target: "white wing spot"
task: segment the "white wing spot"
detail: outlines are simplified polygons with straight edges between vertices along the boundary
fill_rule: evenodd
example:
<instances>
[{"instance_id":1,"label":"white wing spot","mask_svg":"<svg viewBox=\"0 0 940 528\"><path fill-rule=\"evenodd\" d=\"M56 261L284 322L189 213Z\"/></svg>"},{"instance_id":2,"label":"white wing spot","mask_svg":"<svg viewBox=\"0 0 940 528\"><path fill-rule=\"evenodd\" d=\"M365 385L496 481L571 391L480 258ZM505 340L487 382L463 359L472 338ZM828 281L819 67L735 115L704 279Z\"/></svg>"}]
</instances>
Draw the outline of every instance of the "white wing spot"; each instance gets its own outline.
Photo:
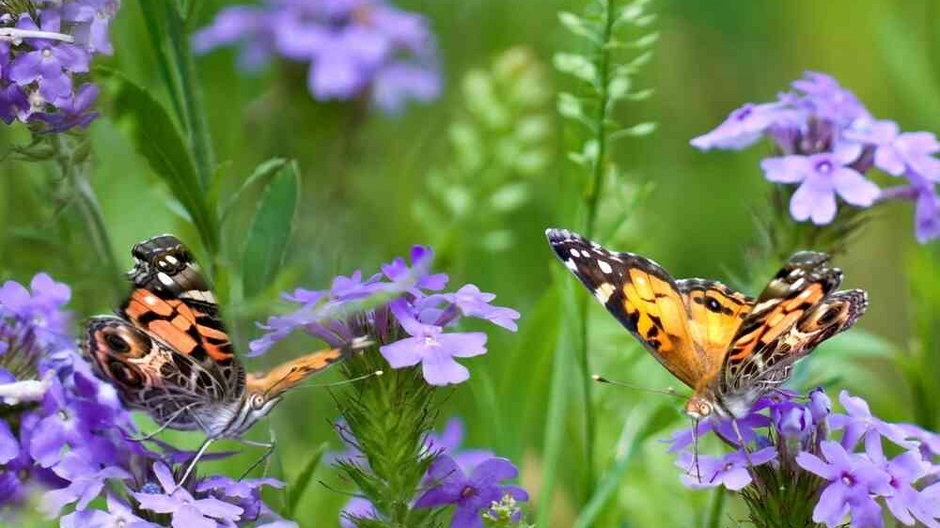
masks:
<instances>
[{"instance_id":1,"label":"white wing spot","mask_svg":"<svg viewBox=\"0 0 940 528\"><path fill-rule=\"evenodd\" d=\"M569 252L573 257L578 258L581 256L580 252L575 248L571 248L569 251Z\"/></svg>"},{"instance_id":2,"label":"white wing spot","mask_svg":"<svg viewBox=\"0 0 940 528\"><path fill-rule=\"evenodd\" d=\"M567 267L573 271L577 271L578 269L576 264L572 259L568 259L564 261L566 267Z\"/></svg>"},{"instance_id":3,"label":"white wing spot","mask_svg":"<svg viewBox=\"0 0 940 528\"><path fill-rule=\"evenodd\" d=\"M606 262L602 260L598 260L597 262L598 266L603 273L607 274L611 274L613 270L609 263Z\"/></svg>"},{"instance_id":4,"label":"white wing spot","mask_svg":"<svg viewBox=\"0 0 940 528\"><path fill-rule=\"evenodd\" d=\"M595 289L594 294L597 299L603 304L606 304L611 295L614 293L615 289L613 285L609 283L602 283Z\"/></svg>"},{"instance_id":5,"label":"white wing spot","mask_svg":"<svg viewBox=\"0 0 940 528\"><path fill-rule=\"evenodd\" d=\"M172 286L174 283L173 279L168 275L164 273L160 272L157 276L160 282L166 286Z\"/></svg>"},{"instance_id":6,"label":"white wing spot","mask_svg":"<svg viewBox=\"0 0 940 528\"><path fill-rule=\"evenodd\" d=\"M145 303L151 306L157 304L157 299L155 296L151 295L147 295L144 299Z\"/></svg>"},{"instance_id":7,"label":"white wing spot","mask_svg":"<svg viewBox=\"0 0 940 528\"><path fill-rule=\"evenodd\" d=\"M175 257L171 255L167 255L164 257L168 263L175 265L178 264L178 260Z\"/></svg>"}]
</instances>

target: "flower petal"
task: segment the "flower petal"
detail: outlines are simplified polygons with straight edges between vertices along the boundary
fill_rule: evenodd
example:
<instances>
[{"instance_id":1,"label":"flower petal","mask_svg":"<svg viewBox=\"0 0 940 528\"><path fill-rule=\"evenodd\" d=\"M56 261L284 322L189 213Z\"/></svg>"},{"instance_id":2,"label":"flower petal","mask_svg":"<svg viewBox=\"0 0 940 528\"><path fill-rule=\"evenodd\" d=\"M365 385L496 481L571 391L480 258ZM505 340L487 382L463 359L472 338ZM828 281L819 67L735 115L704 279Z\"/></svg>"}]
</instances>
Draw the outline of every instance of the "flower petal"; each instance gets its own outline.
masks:
<instances>
[{"instance_id":1,"label":"flower petal","mask_svg":"<svg viewBox=\"0 0 940 528\"><path fill-rule=\"evenodd\" d=\"M840 196L847 202L853 205L864 207L871 206L879 196L881 191L878 186L865 178L855 170L843 167L835 169L832 175L834 187Z\"/></svg>"}]
</instances>

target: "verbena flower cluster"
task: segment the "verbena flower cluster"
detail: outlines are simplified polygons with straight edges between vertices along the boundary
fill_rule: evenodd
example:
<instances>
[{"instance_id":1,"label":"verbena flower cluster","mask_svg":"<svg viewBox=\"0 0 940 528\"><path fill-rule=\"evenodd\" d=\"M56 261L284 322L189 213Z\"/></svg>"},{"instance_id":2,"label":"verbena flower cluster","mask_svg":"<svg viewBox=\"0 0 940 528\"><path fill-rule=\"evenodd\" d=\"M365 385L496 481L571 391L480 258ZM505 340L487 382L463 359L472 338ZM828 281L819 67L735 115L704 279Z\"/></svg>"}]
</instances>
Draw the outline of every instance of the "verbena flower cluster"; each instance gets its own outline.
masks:
<instances>
[{"instance_id":1,"label":"verbena flower cluster","mask_svg":"<svg viewBox=\"0 0 940 528\"><path fill-rule=\"evenodd\" d=\"M380 344L380 352L391 367L397 369L421 365L424 378L431 385L443 385L461 383L469 378L469 370L454 359L485 355L487 335L481 332L457 332L450 330L464 317L482 319L512 331L517 329L516 321L520 315L516 310L490 305L496 295L483 292L471 283L451 292L443 292L449 280L447 274L430 274L433 251L425 246L414 246L410 253L411 266L402 257L380 267L382 271L366 278L358 270L348 277L340 276L335 278L329 290L298 289L284 296L286 300L300 305L299 309L289 314L270 317L261 327L269 332L250 344L251 353L257 356L294 331L300 330L336 346L341 346L359 336L367 336ZM363 304L380 296L387 296L391 299L376 308L360 310Z\"/></svg>"},{"instance_id":2,"label":"verbena flower cluster","mask_svg":"<svg viewBox=\"0 0 940 528\"><path fill-rule=\"evenodd\" d=\"M4 3L7 8L22 6L23 12L8 12L0 14L0 119L9 124L16 120L25 123L35 123L38 129L49 132L60 132L76 127L85 127L99 115L91 109L100 91L97 86L84 80L94 54L110 55L113 51L108 35L109 26L120 5L119 0L24 0Z\"/></svg>"},{"instance_id":3,"label":"verbena flower cluster","mask_svg":"<svg viewBox=\"0 0 940 528\"><path fill-rule=\"evenodd\" d=\"M733 111L726 120L715 129L692 140L690 144L702 150L719 149L738 150L749 146L764 138L771 139L778 155L763 160L761 166L768 181L798 186L790 201L790 214L798 221L810 220L817 225L832 223L837 213L837 198L856 207L866 208L885 199L906 199L915 202L915 235L921 243L940 236L940 198L937 193L937 184L940 180L940 161L935 156L940 150L940 142L931 132L902 132L896 122L876 119L850 91L840 86L834 78L821 73L807 72L803 78L792 83L793 91L781 93L775 102L745 105ZM874 166L892 176L906 179L906 183L883 191L865 176Z\"/></svg>"},{"instance_id":4,"label":"verbena flower cluster","mask_svg":"<svg viewBox=\"0 0 940 528\"><path fill-rule=\"evenodd\" d=\"M804 400L789 392L779 391L759 401L750 415L737 421L745 446L741 446L730 421L700 423L695 431L700 439L716 436L733 450L719 457L692 453L693 433L690 428L672 436L670 451L678 453L677 464L683 470L682 481L691 488L724 487L753 499L775 494L776 482L808 487L808 499L815 500L811 520L833 528L849 522L853 528L882 527L884 507L900 523L910 526L918 522L930 528L940 527L940 483L937 478L940 466L940 436L913 425L888 423L873 415L864 399L842 391L838 397L845 413L833 413L830 399L822 389L815 389Z\"/></svg>"},{"instance_id":5,"label":"verbena flower cluster","mask_svg":"<svg viewBox=\"0 0 940 528\"><path fill-rule=\"evenodd\" d=\"M367 96L381 110L391 113L400 112L409 100L428 102L437 98L442 90L436 44L425 17L398 9L383 0L268 0L260 7L238 5L224 8L210 25L196 33L194 45L197 53L205 53L221 46L242 44L239 62L243 70L257 70L274 56L309 65L307 84L310 93L317 101L346 100Z\"/></svg>"},{"instance_id":6,"label":"verbena flower cluster","mask_svg":"<svg viewBox=\"0 0 940 528\"><path fill-rule=\"evenodd\" d=\"M426 490L415 499L414 506L419 508L454 507L451 528L483 528L483 519L493 515L492 509L499 507L508 498L514 503L528 501L528 493L519 486L502 484L506 480L515 480L519 471L508 459L497 457L492 451L476 449L461 449L464 433L463 421L458 418L450 418L441 434L431 433L426 437L424 449L436 455L425 478ZM346 451L331 454L330 458L333 462L367 466L368 462L350 431L340 422L335 426L347 447ZM371 502L365 497L356 496L352 498L341 513L341 525L345 528L354 528L353 519L376 519L379 515ZM517 507L510 514L514 521L519 521L523 514Z\"/></svg>"},{"instance_id":7,"label":"verbena flower cluster","mask_svg":"<svg viewBox=\"0 0 940 528\"><path fill-rule=\"evenodd\" d=\"M14 517L33 492L41 493L40 510L52 519L70 511L60 518L62 527L107 526L197 526L295 526L279 520L261 500L259 490L263 485L282 486L275 480L237 481L221 476L187 480L178 490L170 467L186 463L193 455L166 447L158 454L133 439L138 432L112 386L95 377L68 332L70 316L63 308L72 295L69 288L43 273L34 276L29 289L11 280L0 286L0 520Z\"/></svg>"}]
</instances>

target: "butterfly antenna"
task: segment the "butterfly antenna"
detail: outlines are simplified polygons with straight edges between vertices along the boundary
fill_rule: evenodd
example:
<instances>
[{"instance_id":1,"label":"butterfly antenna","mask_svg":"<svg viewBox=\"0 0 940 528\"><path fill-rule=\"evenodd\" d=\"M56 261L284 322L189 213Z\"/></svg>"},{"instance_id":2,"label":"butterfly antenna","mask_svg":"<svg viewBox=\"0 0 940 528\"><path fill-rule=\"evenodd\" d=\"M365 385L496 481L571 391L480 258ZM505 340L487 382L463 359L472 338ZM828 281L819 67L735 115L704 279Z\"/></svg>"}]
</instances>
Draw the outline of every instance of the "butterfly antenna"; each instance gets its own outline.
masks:
<instances>
[{"instance_id":1,"label":"butterfly antenna","mask_svg":"<svg viewBox=\"0 0 940 528\"><path fill-rule=\"evenodd\" d=\"M352 384L372 378L384 375L384 370L378 369L370 373L338 382L319 384L308 384L298 388L298 389L311 388L325 388L334 387Z\"/></svg>"},{"instance_id":2,"label":"butterfly antenna","mask_svg":"<svg viewBox=\"0 0 940 528\"><path fill-rule=\"evenodd\" d=\"M598 374L595 374L590 377L596 382L620 386L626 388L641 391L667 395L683 399L688 397L678 393L674 388L670 387L664 390L647 388L635 386L624 382L609 379Z\"/></svg>"}]
</instances>

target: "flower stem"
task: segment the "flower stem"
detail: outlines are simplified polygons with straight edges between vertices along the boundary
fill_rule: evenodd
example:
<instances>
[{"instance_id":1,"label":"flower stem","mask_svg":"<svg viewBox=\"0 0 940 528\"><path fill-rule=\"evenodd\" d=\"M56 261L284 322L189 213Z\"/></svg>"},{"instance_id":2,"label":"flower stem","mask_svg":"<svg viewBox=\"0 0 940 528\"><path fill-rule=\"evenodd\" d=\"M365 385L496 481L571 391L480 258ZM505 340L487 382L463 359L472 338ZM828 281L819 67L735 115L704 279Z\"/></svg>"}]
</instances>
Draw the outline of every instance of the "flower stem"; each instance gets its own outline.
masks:
<instances>
[{"instance_id":1,"label":"flower stem","mask_svg":"<svg viewBox=\"0 0 940 528\"><path fill-rule=\"evenodd\" d=\"M87 153L76 155L76 151L81 153L85 147L73 148L62 135L53 135L59 155L55 156L64 180L68 182L74 194L79 212L83 216L88 235L97 254L103 262L107 275L111 278L108 283L116 300L124 292L124 285L121 280L122 274L111 243L103 213L96 195L87 177L88 160L84 159Z\"/></svg>"},{"instance_id":2,"label":"flower stem","mask_svg":"<svg viewBox=\"0 0 940 528\"><path fill-rule=\"evenodd\" d=\"M595 231L598 213L600 193L604 186L608 140L607 123L610 106L609 102L610 50L609 44L612 40L615 17L615 0L606 0L603 32L598 54L599 97L595 127L597 147L597 157L594 161L591 181L585 198L586 212L585 236L590 239ZM592 373L588 351L589 319L588 315L589 297L582 296L579 307L580 328L579 345L579 361L582 372L582 390L585 426L585 455L586 477L585 497L592 497L595 483L594 448L596 426L592 401L593 383L590 377Z\"/></svg>"}]
</instances>

